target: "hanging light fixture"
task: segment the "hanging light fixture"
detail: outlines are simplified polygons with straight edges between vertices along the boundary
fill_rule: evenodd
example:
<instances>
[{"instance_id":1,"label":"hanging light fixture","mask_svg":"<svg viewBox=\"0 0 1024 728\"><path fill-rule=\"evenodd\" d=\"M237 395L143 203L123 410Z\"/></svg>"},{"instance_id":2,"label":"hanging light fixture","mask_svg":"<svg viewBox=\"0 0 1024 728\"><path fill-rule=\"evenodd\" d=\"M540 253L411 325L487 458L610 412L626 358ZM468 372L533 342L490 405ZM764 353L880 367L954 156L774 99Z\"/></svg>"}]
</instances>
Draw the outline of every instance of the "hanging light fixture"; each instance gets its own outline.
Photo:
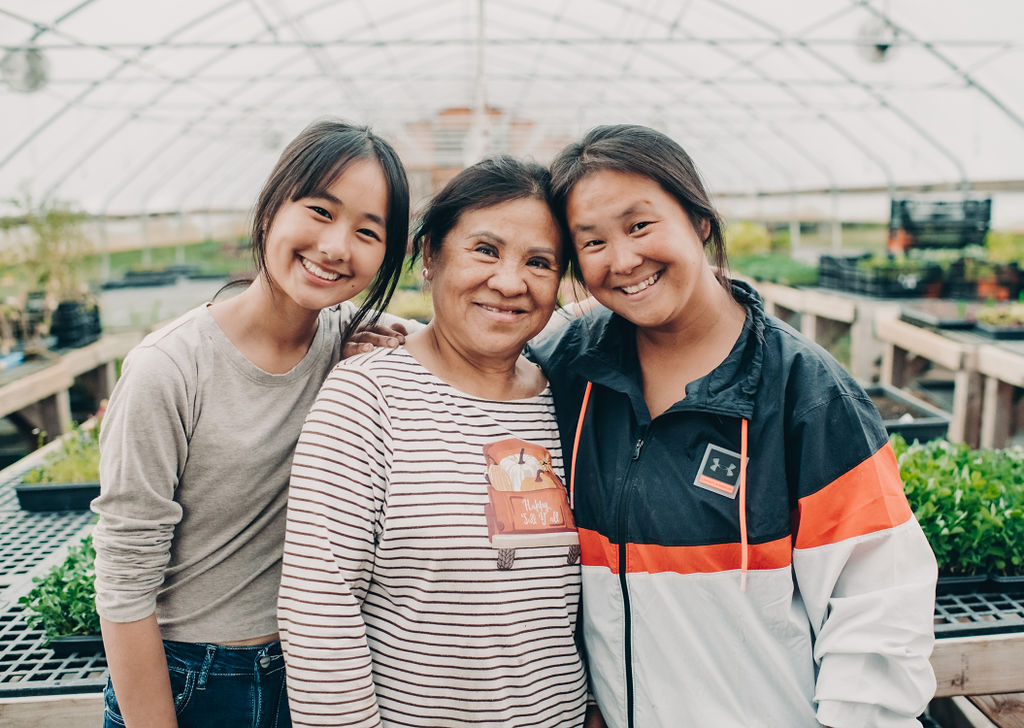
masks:
<instances>
[{"instance_id":1,"label":"hanging light fixture","mask_svg":"<svg viewBox=\"0 0 1024 728\"><path fill-rule=\"evenodd\" d=\"M14 91L22 93L32 93L42 89L49 83L49 62L41 50L36 46L9 49L0 62L0 78Z\"/></svg>"},{"instance_id":2,"label":"hanging light fixture","mask_svg":"<svg viewBox=\"0 0 1024 728\"><path fill-rule=\"evenodd\" d=\"M891 59L892 54L899 44L899 30L883 17L871 16L858 29L858 51L863 58L872 63L883 63Z\"/></svg>"}]
</instances>

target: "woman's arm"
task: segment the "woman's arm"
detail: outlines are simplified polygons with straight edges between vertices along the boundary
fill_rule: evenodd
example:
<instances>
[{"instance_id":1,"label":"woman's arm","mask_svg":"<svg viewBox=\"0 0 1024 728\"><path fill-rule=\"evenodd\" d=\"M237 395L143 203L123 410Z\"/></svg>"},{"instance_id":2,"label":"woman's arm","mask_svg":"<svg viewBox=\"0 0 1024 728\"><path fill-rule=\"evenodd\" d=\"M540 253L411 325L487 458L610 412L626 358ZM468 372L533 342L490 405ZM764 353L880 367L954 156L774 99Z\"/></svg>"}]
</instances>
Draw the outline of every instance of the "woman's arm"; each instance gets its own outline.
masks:
<instances>
[{"instance_id":1,"label":"woman's arm","mask_svg":"<svg viewBox=\"0 0 1024 728\"><path fill-rule=\"evenodd\" d=\"M934 642L933 623L936 565L934 556L904 497L896 459L878 417L866 397L839 395L806 413L786 439L793 463L799 463L798 520L793 553L793 570L814 634L814 658L818 666L815 696L819 721L825 725L860 725L913 726L935 691L935 678L928 659Z\"/></svg>"},{"instance_id":2,"label":"woman's arm","mask_svg":"<svg viewBox=\"0 0 1024 728\"><path fill-rule=\"evenodd\" d=\"M154 613L148 617L138 621L121 623L100 619L107 664L120 711L127 728L176 728L177 724L167 665L161 636Z\"/></svg>"},{"instance_id":3,"label":"woman's arm","mask_svg":"<svg viewBox=\"0 0 1024 728\"><path fill-rule=\"evenodd\" d=\"M329 376L307 418L296 449L293 464L278 610L279 629L285 654L289 698L294 726L321 725L372 728L380 724L370 653L361 608L372 579L376 538L385 489L387 435L382 395L371 378L356 369L340 367Z\"/></svg>"},{"instance_id":4,"label":"woman's arm","mask_svg":"<svg viewBox=\"0 0 1024 728\"><path fill-rule=\"evenodd\" d=\"M126 360L121 378L114 390L101 426L100 461L101 495L91 505L100 518L92 534L96 551L96 600L112 683L128 726L176 726L176 722L165 655L155 614L157 592L163 582L175 526L181 519L181 506L173 500L179 466L187 456L187 440L182 422L187 408L183 380L177 368L162 352L146 348L134 350Z\"/></svg>"}]
</instances>

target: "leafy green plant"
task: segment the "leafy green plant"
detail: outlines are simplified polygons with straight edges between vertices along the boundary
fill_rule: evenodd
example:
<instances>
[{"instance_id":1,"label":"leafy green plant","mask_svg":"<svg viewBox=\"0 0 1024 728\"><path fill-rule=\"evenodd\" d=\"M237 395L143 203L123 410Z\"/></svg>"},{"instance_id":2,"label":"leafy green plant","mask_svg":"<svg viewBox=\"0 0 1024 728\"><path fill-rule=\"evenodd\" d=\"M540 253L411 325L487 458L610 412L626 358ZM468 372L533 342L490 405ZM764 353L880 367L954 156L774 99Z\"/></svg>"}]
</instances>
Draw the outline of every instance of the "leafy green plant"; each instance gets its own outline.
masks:
<instances>
[{"instance_id":1,"label":"leafy green plant","mask_svg":"<svg viewBox=\"0 0 1024 728\"><path fill-rule=\"evenodd\" d=\"M87 428L76 426L62 441L60 449L50 455L44 464L25 473L21 479L24 484L65 483L94 482L99 480L99 425L96 423Z\"/></svg>"},{"instance_id":2,"label":"leafy green plant","mask_svg":"<svg viewBox=\"0 0 1024 728\"><path fill-rule=\"evenodd\" d=\"M788 253L768 253L762 254L733 256L730 260L730 266L735 270L754 279L795 286L816 284L818 279L818 271L817 267L792 258Z\"/></svg>"},{"instance_id":3,"label":"leafy green plant","mask_svg":"<svg viewBox=\"0 0 1024 728\"><path fill-rule=\"evenodd\" d=\"M82 539L81 543L71 547L64 562L53 567L43 576L34 578L35 587L18 601L25 611L25 621L30 627L43 630L48 642L57 637L73 635L91 635L100 633L99 619L95 607L94 565L95 553L90 535Z\"/></svg>"},{"instance_id":4,"label":"leafy green plant","mask_svg":"<svg viewBox=\"0 0 1024 728\"><path fill-rule=\"evenodd\" d=\"M941 575L997 574L1015 575L1024 573L1024 449L1014 448L1003 450L980 449L974 450L963 444L955 444L941 439L908 445L902 437L894 435L892 440L908 500L936 556Z\"/></svg>"}]
</instances>

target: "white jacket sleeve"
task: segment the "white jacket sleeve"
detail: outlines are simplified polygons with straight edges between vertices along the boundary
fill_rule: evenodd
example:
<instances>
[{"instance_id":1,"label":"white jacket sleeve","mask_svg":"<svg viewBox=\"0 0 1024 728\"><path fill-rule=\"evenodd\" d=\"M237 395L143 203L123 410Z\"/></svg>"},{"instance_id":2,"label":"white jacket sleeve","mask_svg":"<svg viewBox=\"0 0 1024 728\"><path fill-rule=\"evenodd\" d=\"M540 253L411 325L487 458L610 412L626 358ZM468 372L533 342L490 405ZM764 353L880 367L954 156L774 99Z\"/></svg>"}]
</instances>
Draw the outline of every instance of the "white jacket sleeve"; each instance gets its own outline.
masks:
<instances>
[{"instance_id":1,"label":"white jacket sleeve","mask_svg":"<svg viewBox=\"0 0 1024 728\"><path fill-rule=\"evenodd\" d=\"M818 669L815 690L818 722L833 727L913 728L935 691L935 678L929 660L934 643L933 616L937 571L935 558L905 499L892 447L885 440L881 446L833 480L798 499L798 522L793 555L794 575L815 637L814 658ZM827 420L833 423L853 416L846 408L859 405L846 399L831 404ZM805 475L817 467L811 462L804 462ZM853 443L849 449L857 452L864 443Z\"/></svg>"},{"instance_id":2,"label":"white jacket sleeve","mask_svg":"<svg viewBox=\"0 0 1024 728\"><path fill-rule=\"evenodd\" d=\"M379 389L367 375L355 369L337 367L327 380L305 422L293 462L278 614L279 624L286 661L288 694L294 726L349 726L367 728L381 725L372 676L372 660L366 637L361 608L373 571L375 547L382 512L390 450L387 419Z\"/></svg>"}]
</instances>

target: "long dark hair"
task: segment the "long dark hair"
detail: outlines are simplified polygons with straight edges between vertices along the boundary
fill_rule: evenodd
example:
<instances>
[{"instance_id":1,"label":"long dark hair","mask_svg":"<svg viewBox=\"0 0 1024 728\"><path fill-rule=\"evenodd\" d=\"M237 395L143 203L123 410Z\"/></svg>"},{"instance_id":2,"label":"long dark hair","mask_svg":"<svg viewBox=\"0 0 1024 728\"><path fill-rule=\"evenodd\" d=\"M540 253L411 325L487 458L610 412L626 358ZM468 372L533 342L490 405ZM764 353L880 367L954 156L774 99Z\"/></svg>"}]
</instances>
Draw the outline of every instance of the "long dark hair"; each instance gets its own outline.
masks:
<instances>
[{"instance_id":1,"label":"long dark hair","mask_svg":"<svg viewBox=\"0 0 1024 728\"><path fill-rule=\"evenodd\" d=\"M366 297L344 333L345 339L370 315L369 323L373 323L388 303L398 283L407 248L409 227L409 187L405 169L393 148L368 127L355 125L336 119L325 119L311 123L285 148L259 194L254 209L251 236L252 254L258 275L265 275L272 288L277 287L266 267L266 238L274 218L285 202L322 194L354 161L375 160L380 166L386 181L388 192L388 204L385 225L385 253L381 266L369 287Z\"/></svg>"},{"instance_id":2,"label":"long dark hair","mask_svg":"<svg viewBox=\"0 0 1024 728\"><path fill-rule=\"evenodd\" d=\"M721 218L713 207L693 161L681 146L665 134L641 125L607 125L594 128L580 140L565 147L551 163L553 208L565 234L571 241L566 216L566 207L569 194L577 183L588 175L601 170L608 170L641 175L655 181L681 205L699 235L707 224L709 231L703 241L705 249L709 248L718 279L725 289L731 292L728 276L728 264ZM569 244L566 249L571 275L578 283L583 281L574 244Z\"/></svg>"},{"instance_id":3,"label":"long dark hair","mask_svg":"<svg viewBox=\"0 0 1024 728\"><path fill-rule=\"evenodd\" d=\"M435 259L439 256L445 238L465 212L489 207L517 199L536 198L551 207L552 202L549 170L534 162L520 160L508 155L495 155L458 172L428 204L418 223L412 242L413 249L412 260L418 258L426 248Z\"/></svg>"}]
</instances>

